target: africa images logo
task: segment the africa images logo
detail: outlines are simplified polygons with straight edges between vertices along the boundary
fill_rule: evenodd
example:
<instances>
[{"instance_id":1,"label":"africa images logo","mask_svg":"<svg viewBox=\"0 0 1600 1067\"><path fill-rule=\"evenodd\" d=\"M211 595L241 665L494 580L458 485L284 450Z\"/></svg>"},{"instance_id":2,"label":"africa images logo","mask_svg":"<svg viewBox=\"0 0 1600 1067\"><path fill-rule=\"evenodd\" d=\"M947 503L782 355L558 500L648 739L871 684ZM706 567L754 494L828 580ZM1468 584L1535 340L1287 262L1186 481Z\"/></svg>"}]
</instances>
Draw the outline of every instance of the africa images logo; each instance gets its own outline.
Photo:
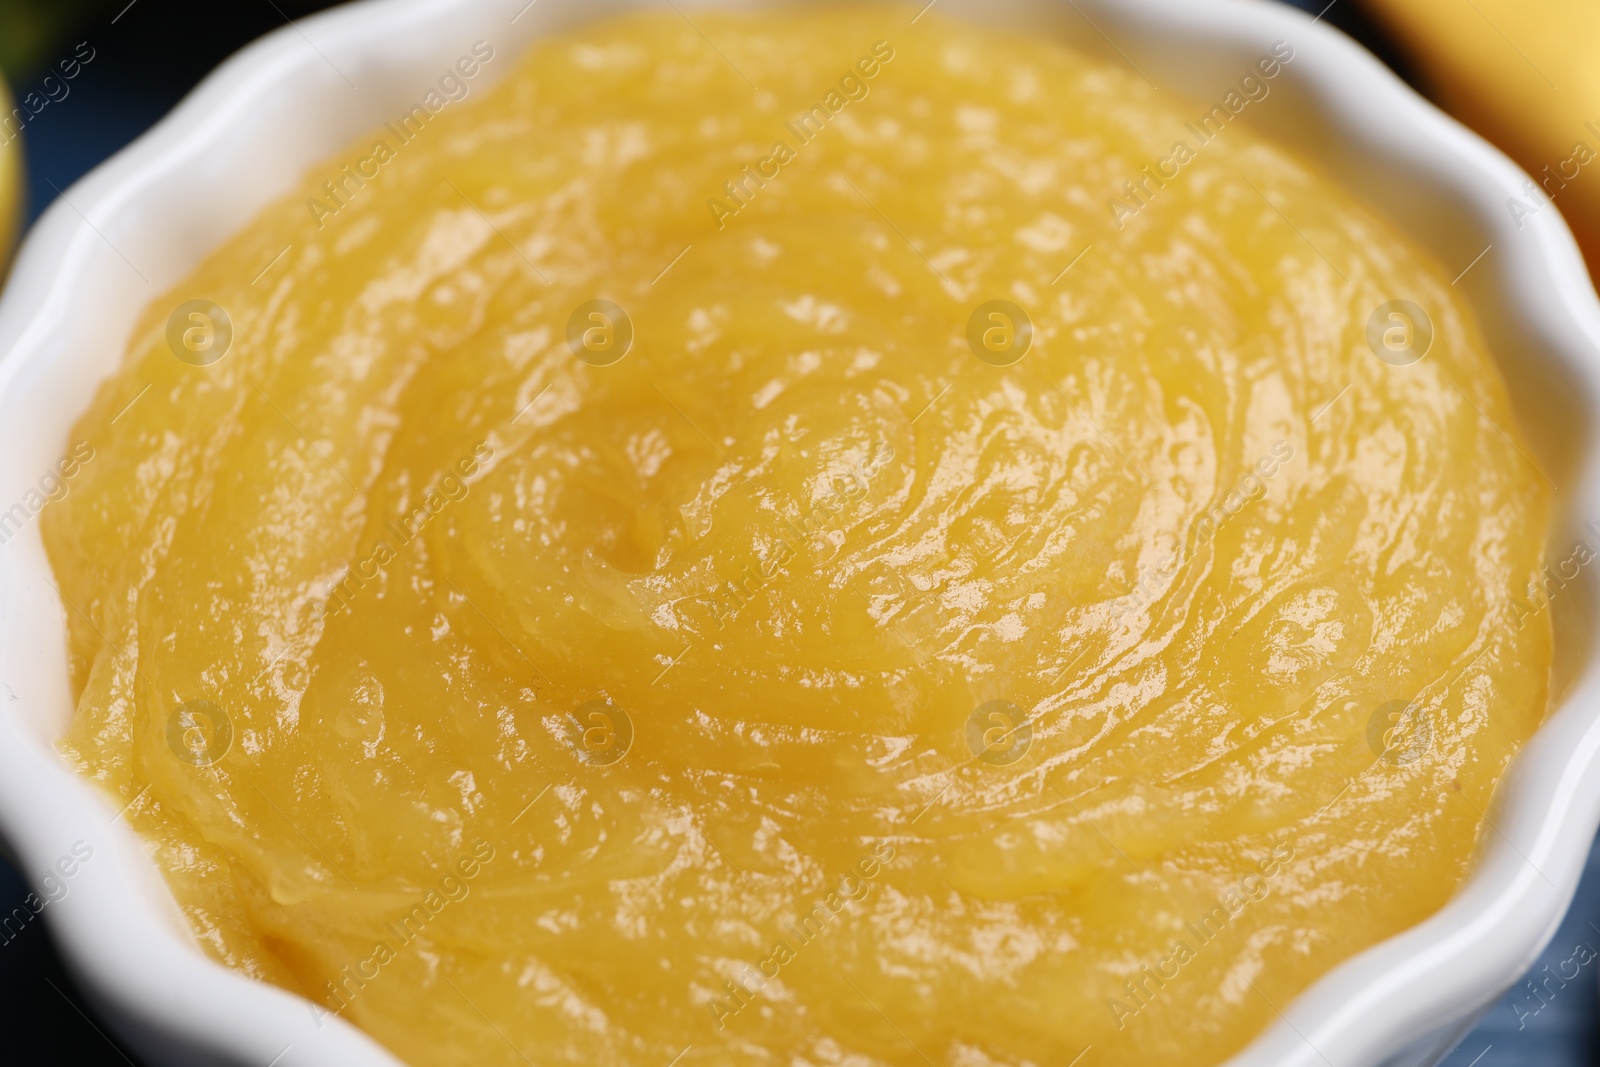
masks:
<instances>
[{"instance_id":1,"label":"africa images logo","mask_svg":"<svg viewBox=\"0 0 1600 1067\"><path fill-rule=\"evenodd\" d=\"M384 129L390 136L377 139L367 152L352 165L344 165L337 176L323 183L322 196L307 198L306 207L318 229L323 229L326 219L340 213L371 182L379 177L383 167L397 158L399 150L418 138L430 121L450 104L464 100L471 94L470 82L495 55L494 48L480 39L472 44L470 55L463 55L437 79L437 87L430 87L421 99L396 120L386 123Z\"/></svg>"},{"instance_id":2,"label":"africa images logo","mask_svg":"<svg viewBox=\"0 0 1600 1067\"><path fill-rule=\"evenodd\" d=\"M1256 869L1223 892L1216 905L1193 920L1183 923L1184 937L1174 937L1169 953L1151 966L1143 966L1136 976L1122 983L1126 1001L1112 997L1107 999L1107 1006L1118 1029L1124 1029L1127 1020L1153 1003L1167 982L1175 980L1184 966L1191 962L1208 944L1220 936L1231 920L1238 917L1249 904L1263 900L1269 892L1268 880L1280 872L1283 866L1294 858L1295 848L1287 843L1274 844L1267 859L1256 865Z\"/></svg>"}]
</instances>

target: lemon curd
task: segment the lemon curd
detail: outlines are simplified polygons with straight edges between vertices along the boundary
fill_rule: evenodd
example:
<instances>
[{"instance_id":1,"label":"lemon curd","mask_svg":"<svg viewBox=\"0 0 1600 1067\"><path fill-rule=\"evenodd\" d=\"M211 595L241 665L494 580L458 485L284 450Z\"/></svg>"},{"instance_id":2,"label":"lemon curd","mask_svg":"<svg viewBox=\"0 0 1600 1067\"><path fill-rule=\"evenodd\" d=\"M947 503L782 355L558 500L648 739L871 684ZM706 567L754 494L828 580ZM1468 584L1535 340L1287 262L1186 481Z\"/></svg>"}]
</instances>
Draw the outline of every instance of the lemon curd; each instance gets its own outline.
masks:
<instances>
[{"instance_id":1,"label":"lemon curd","mask_svg":"<svg viewBox=\"0 0 1600 1067\"><path fill-rule=\"evenodd\" d=\"M77 710L63 749L143 833L203 946L228 965L306 996L319 1025L351 1021L414 1064L1212 1064L1243 1046L1319 974L1441 907L1466 874L1497 777L1546 712L1552 645L1548 616L1523 602L1541 564L1549 501L1472 316L1437 263L1315 170L1228 117L1265 108L1294 44L1281 41L1211 110L1065 47L888 6L845 11L625 16L541 42L520 60L465 41L456 97L437 96L315 170L151 307L75 433L97 456L41 521L67 609Z\"/></svg>"}]
</instances>

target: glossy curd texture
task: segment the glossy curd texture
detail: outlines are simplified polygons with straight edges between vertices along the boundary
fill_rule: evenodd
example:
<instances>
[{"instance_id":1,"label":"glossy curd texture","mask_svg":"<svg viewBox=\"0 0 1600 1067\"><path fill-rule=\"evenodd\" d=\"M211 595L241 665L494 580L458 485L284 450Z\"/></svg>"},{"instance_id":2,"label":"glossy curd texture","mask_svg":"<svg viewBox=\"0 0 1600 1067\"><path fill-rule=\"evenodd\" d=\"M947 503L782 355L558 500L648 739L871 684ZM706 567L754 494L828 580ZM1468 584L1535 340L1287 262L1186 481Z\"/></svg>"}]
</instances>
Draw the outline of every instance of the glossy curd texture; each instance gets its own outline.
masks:
<instances>
[{"instance_id":1,"label":"glossy curd texture","mask_svg":"<svg viewBox=\"0 0 1600 1067\"><path fill-rule=\"evenodd\" d=\"M79 706L63 749L144 835L206 950L234 967L303 994L416 1064L1211 1065L1244 1046L1302 989L1339 961L1433 913L1465 876L1497 775L1545 715L1552 643L1547 615L1519 602L1542 562L1549 489L1519 449L1514 413L1449 273L1315 170L1233 119L1204 141L1186 127L1206 110L1068 48L895 7L803 13L630 15L539 43L525 57L463 41L463 86L405 140L389 125L327 162L153 305L76 431L96 455L41 521L65 601ZM1270 108L1292 41L1253 69L1248 108ZM221 358L214 311L168 323L186 301L210 301L232 324Z\"/></svg>"}]
</instances>

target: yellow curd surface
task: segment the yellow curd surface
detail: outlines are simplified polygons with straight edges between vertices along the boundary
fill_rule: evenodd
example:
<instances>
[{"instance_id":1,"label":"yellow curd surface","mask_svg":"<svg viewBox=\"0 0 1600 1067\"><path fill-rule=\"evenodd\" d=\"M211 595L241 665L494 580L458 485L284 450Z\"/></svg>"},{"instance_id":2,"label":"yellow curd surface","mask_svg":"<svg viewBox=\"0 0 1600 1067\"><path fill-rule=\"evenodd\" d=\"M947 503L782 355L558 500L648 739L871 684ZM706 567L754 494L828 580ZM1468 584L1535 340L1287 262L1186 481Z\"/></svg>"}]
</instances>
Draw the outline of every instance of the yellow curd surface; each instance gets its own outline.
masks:
<instances>
[{"instance_id":1,"label":"yellow curd surface","mask_svg":"<svg viewBox=\"0 0 1600 1067\"><path fill-rule=\"evenodd\" d=\"M649 15L593 24L514 55L477 41L411 111L315 170L151 307L75 433L95 451L42 522L65 601L78 706L64 752L130 812L208 952L356 1024L413 1064L1210 1065L1239 1049L1330 966L1437 910L1466 874L1498 774L1545 715L1551 648L1549 617L1522 600L1542 561L1549 490L1522 453L1504 388L1448 272L1325 177L1246 128L1295 54L1283 41L1212 111L1068 48L895 7L806 13Z\"/></svg>"}]
</instances>

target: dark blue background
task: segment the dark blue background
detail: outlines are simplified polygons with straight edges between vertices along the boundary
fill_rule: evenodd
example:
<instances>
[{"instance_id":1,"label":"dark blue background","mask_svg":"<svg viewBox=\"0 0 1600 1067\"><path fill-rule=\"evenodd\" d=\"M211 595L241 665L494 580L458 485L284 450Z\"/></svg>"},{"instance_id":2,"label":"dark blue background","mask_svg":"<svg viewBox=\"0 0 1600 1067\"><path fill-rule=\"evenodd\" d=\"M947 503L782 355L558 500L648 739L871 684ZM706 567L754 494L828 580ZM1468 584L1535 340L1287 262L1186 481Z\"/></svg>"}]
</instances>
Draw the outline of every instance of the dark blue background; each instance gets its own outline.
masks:
<instances>
[{"instance_id":1,"label":"dark blue background","mask_svg":"<svg viewBox=\"0 0 1600 1067\"><path fill-rule=\"evenodd\" d=\"M165 114L204 73L249 40L284 23L278 6L250 0L142 0L123 12L114 24L107 18L80 31L60 52L65 59L79 40L88 41L96 56L71 83L69 96L46 107L26 128L30 223L55 195ZM87 1067L141 1063L133 1054L115 1043L65 972L41 922L0 946L0 1065L50 1063L81 1064ZM1570 982L1548 981L1548 1004L1520 984L1449 1057L1445 1067L1579 1067L1600 1062L1600 1021L1597 1017L1597 959L1582 967ZM1600 950L1600 854L1592 851L1575 904L1534 973L1541 979L1571 958L1579 942ZM1336 1L1323 17L1365 42L1404 74L1405 70L1349 2ZM29 889L12 863L0 857L0 914L22 903ZM1323 2L1296 0L1296 5L1316 14ZM18 97L34 86L25 81L18 88Z\"/></svg>"}]
</instances>

